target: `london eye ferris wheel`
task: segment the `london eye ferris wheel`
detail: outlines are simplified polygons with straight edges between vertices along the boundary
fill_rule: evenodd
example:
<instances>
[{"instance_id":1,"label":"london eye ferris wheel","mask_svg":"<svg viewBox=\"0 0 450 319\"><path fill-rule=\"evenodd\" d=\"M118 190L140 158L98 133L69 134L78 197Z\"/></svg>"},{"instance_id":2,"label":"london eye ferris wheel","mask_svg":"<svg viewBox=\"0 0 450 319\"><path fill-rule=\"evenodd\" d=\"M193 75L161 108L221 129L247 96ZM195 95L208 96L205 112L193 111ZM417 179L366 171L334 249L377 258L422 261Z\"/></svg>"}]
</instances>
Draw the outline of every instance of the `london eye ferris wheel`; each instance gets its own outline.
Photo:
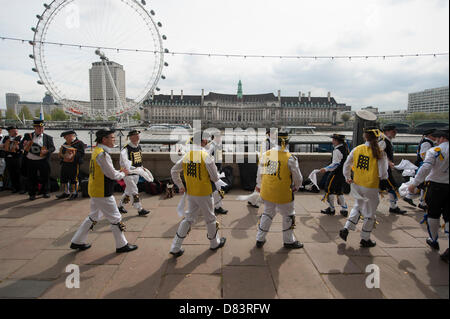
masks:
<instances>
[{"instance_id":1,"label":"london eye ferris wheel","mask_svg":"<svg viewBox=\"0 0 450 319\"><path fill-rule=\"evenodd\" d=\"M45 86L55 100L59 102L66 113L78 117L99 118L120 117L134 113L142 108L142 103L158 90L158 81L164 78L163 69L169 65L164 61L164 53L170 52L162 46L167 37L161 34L162 23L154 20L155 12L147 7L146 1L128 0L55 0L49 4L44 4L45 12L36 16L38 20L37 25L33 27L34 37L30 43L33 47L33 52L30 56L36 65L33 69L39 76L38 84Z\"/></svg>"}]
</instances>

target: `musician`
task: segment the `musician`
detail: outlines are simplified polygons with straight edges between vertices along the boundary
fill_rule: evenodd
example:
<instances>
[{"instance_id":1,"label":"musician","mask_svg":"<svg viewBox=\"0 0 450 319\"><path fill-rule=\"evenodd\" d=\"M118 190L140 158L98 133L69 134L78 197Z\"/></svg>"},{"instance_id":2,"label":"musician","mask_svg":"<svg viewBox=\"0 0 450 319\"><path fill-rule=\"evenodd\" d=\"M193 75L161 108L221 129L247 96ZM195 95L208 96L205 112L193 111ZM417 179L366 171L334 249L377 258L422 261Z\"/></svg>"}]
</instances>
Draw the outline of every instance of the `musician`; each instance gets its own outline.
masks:
<instances>
[{"instance_id":1,"label":"musician","mask_svg":"<svg viewBox=\"0 0 450 319\"><path fill-rule=\"evenodd\" d=\"M35 200L38 186L38 172L40 177L39 180L42 185L41 194L42 192L44 198L50 198L49 191L50 163L50 156L55 150L55 148L52 137L44 133L45 128L45 124L43 120L33 120L34 132L26 134L21 142L27 159L29 186L28 193L29 191L29 198L31 201Z\"/></svg>"},{"instance_id":2,"label":"musician","mask_svg":"<svg viewBox=\"0 0 450 319\"><path fill-rule=\"evenodd\" d=\"M12 187L12 193L18 193L22 188L20 180L20 166L23 149L20 144L22 137L18 134L18 130L17 126L11 126L6 129L10 135L3 138L0 143L2 146L3 153L5 157L6 166L6 170L11 181Z\"/></svg>"},{"instance_id":3,"label":"musician","mask_svg":"<svg viewBox=\"0 0 450 319\"><path fill-rule=\"evenodd\" d=\"M82 141L78 139L75 131L71 130L62 133L61 135L66 141L61 147L59 153L59 157L61 160L61 168L60 181L63 189L63 193L56 196L59 199L69 198L67 200L75 200L78 196L78 178L80 165L82 164L85 153L86 145Z\"/></svg>"}]
</instances>

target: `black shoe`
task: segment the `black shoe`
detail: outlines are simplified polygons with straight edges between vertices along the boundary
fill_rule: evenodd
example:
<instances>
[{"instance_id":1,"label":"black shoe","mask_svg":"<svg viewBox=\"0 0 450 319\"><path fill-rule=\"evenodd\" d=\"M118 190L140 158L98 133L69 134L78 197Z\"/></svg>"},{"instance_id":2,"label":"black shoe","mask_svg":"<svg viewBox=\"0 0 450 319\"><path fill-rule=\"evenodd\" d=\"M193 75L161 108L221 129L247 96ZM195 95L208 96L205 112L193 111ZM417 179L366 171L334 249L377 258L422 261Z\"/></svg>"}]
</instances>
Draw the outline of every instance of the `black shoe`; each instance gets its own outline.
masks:
<instances>
[{"instance_id":1,"label":"black shoe","mask_svg":"<svg viewBox=\"0 0 450 319\"><path fill-rule=\"evenodd\" d=\"M118 207L119 212L122 214L127 214L128 212L124 207L120 206L121 207Z\"/></svg>"},{"instance_id":2,"label":"black shoe","mask_svg":"<svg viewBox=\"0 0 450 319\"><path fill-rule=\"evenodd\" d=\"M390 208L389 211L390 213L402 215L406 214L406 211L404 210L402 210L398 207L397 207L394 209Z\"/></svg>"},{"instance_id":3,"label":"black shoe","mask_svg":"<svg viewBox=\"0 0 450 319\"><path fill-rule=\"evenodd\" d=\"M255 205L248 201L248 205L254 208L259 208L259 206L257 205Z\"/></svg>"},{"instance_id":4,"label":"black shoe","mask_svg":"<svg viewBox=\"0 0 450 319\"><path fill-rule=\"evenodd\" d=\"M150 211L143 209L139 211L138 214L140 216L144 216L149 214L150 212Z\"/></svg>"},{"instance_id":5,"label":"black shoe","mask_svg":"<svg viewBox=\"0 0 450 319\"><path fill-rule=\"evenodd\" d=\"M331 210L331 209L329 206L327 209L323 210L321 210L321 213L327 215L331 215L331 216L335 215L335 210Z\"/></svg>"},{"instance_id":6,"label":"black shoe","mask_svg":"<svg viewBox=\"0 0 450 319\"><path fill-rule=\"evenodd\" d=\"M70 198L69 196L68 201L71 201L77 199L78 195L79 194L70 194Z\"/></svg>"},{"instance_id":7,"label":"black shoe","mask_svg":"<svg viewBox=\"0 0 450 319\"><path fill-rule=\"evenodd\" d=\"M48 193L44 193L46 194L43 194L43 198L46 198L47 199L51 197Z\"/></svg>"},{"instance_id":8,"label":"black shoe","mask_svg":"<svg viewBox=\"0 0 450 319\"><path fill-rule=\"evenodd\" d=\"M377 246L376 245L376 242L369 239L370 240L363 240L363 238L360 242L360 246L364 248L368 248Z\"/></svg>"},{"instance_id":9,"label":"black shoe","mask_svg":"<svg viewBox=\"0 0 450 319\"><path fill-rule=\"evenodd\" d=\"M348 217L348 211L346 210L341 210L340 213L343 217Z\"/></svg>"},{"instance_id":10,"label":"black shoe","mask_svg":"<svg viewBox=\"0 0 450 319\"><path fill-rule=\"evenodd\" d=\"M414 207L418 207L417 206L413 201L412 199L407 198L403 198L403 200L409 204Z\"/></svg>"},{"instance_id":11,"label":"black shoe","mask_svg":"<svg viewBox=\"0 0 450 319\"><path fill-rule=\"evenodd\" d=\"M293 242L295 243L289 243L291 244L284 243L284 247L288 249L299 249L304 247L304 245L298 241Z\"/></svg>"},{"instance_id":12,"label":"black shoe","mask_svg":"<svg viewBox=\"0 0 450 319\"><path fill-rule=\"evenodd\" d=\"M29 198L30 201L32 201L36 200L36 195L30 195Z\"/></svg>"},{"instance_id":13,"label":"black shoe","mask_svg":"<svg viewBox=\"0 0 450 319\"><path fill-rule=\"evenodd\" d=\"M258 248L262 248L266 242L266 240L262 241L257 241L256 244L257 249Z\"/></svg>"},{"instance_id":14,"label":"black shoe","mask_svg":"<svg viewBox=\"0 0 450 319\"><path fill-rule=\"evenodd\" d=\"M56 196L57 199L64 199L70 197L71 195L66 193L62 193L62 194Z\"/></svg>"},{"instance_id":15,"label":"black shoe","mask_svg":"<svg viewBox=\"0 0 450 319\"><path fill-rule=\"evenodd\" d=\"M177 258L183 255L184 253L184 249L182 248L181 247L180 251L176 252L177 253L173 252L170 252L170 254L174 256L176 258Z\"/></svg>"},{"instance_id":16,"label":"black shoe","mask_svg":"<svg viewBox=\"0 0 450 319\"><path fill-rule=\"evenodd\" d=\"M219 208L214 210L214 211L216 215L220 214L224 215L228 213L228 211L223 209L222 207Z\"/></svg>"},{"instance_id":17,"label":"black shoe","mask_svg":"<svg viewBox=\"0 0 450 319\"><path fill-rule=\"evenodd\" d=\"M91 244L77 244L71 243L70 249L71 247L71 249L83 251L88 249L91 248Z\"/></svg>"},{"instance_id":18,"label":"black shoe","mask_svg":"<svg viewBox=\"0 0 450 319\"><path fill-rule=\"evenodd\" d=\"M418 208L423 209L421 210L427 211L428 210L428 206L427 205L423 205L419 203Z\"/></svg>"},{"instance_id":19,"label":"black shoe","mask_svg":"<svg viewBox=\"0 0 450 319\"><path fill-rule=\"evenodd\" d=\"M442 260L447 263L449 263L449 248L447 248L445 252L441 255L440 256L441 260Z\"/></svg>"},{"instance_id":20,"label":"black shoe","mask_svg":"<svg viewBox=\"0 0 450 319\"><path fill-rule=\"evenodd\" d=\"M339 234L340 238L344 240L345 241L347 241L347 238L349 233L348 229L344 228L345 229L340 230Z\"/></svg>"},{"instance_id":21,"label":"black shoe","mask_svg":"<svg viewBox=\"0 0 450 319\"><path fill-rule=\"evenodd\" d=\"M210 248L210 250L215 251L224 246L226 242L226 238L224 237L223 236L220 240L220 244L215 248Z\"/></svg>"},{"instance_id":22,"label":"black shoe","mask_svg":"<svg viewBox=\"0 0 450 319\"><path fill-rule=\"evenodd\" d=\"M123 253L133 251L137 249L138 247L139 246L128 244L123 247L116 249L116 253Z\"/></svg>"},{"instance_id":23,"label":"black shoe","mask_svg":"<svg viewBox=\"0 0 450 319\"><path fill-rule=\"evenodd\" d=\"M437 241L433 241L431 238L427 238L426 242L432 249L439 250L440 248L439 243Z\"/></svg>"}]
</instances>

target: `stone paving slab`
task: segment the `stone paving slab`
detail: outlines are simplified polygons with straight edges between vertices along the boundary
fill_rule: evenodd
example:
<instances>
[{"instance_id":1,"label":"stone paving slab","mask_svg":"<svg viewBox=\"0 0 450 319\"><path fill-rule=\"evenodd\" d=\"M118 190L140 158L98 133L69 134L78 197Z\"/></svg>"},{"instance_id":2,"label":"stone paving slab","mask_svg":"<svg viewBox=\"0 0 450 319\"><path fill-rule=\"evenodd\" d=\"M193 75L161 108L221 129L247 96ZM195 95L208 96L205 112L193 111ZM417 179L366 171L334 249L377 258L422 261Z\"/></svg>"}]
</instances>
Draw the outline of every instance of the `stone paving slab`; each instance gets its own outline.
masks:
<instances>
[{"instance_id":1,"label":"stone paving slab","mask_svg":"<svg viewBox=\"0 0 450 319\"><path fill-rule=\"evenodd\" d=\"M332 274L328 275L324 275L323 278L327 285L330 289L334 297L340 299L383 299L383 295L380 289L375 288L371 289L366 287L366 283L367 275L351 274Z\"/></svg>"},{"instance_id":2,"label":"stone paving slab","mask_svg":"<svg viewBox=\"0 0 450 319\"><path fill-rule=\"evenodd\" d=\"M269 267L279 298L286 299L327 299L332 297L331 293L321 278L316 269L306 254L270 254L267 257Z\"/></svg>"},{"instance_id":3,"label":"stone paving slab","mask_svg":"<svg viewBox=\"0 0 450 319\"><path fill-rule=\"evenodd\" d=\"M279 299L268 267L248 266L225 266L223 270L223 299Z\"/></svg>"},{"instance_id":4,"label":"stone paving slab","mask_svg":"<svg viewBox=\"0 0 450 319\"><path fill-rule=\"evenodd\" d=\"M367 266L373 264L378 266L380 270L380 289L384 296L389 299L419 299L428 298L435 299L439 297L431 288L420 281L416 276L412 275L407 271L402 271L398 263L391 257L352 257L353 262L359 265L362 269L366 269Z\"/></svg>"},{"instance_id":5,"label":"stone paving slab","mask_svg":"<svg viewBox=\"0 0 450 319\"><path fill-rule=\"evenodd\" d=\"M209 245L183 245L185 252L182 258L177 259L173 258L169 259L166 274L183 274L187 275L192 274L220 274L222 265L222 250L212 251L209 249Z\"/></svg>"},{"instance_id":6,"label":"stone paving slab","mask_svg":"<svg viewBox=\"0 0 450 319\"><path fill-rule=\"evenodd\" d=\"M169 253L171 241L167 239L145 238L139 238L136 242L139 248L126 256L99 297L109 299L151 299L156 298L161 283L162 277L166 272L168 259L171 259Z\"/></svg>"},{"instance_id":7,"label":"stone paving slab","mask_svg":"<svg viewBox=\"0 0 450 319\"><path fill-rule=\"evenodd\" d=\"M13 244L23 237L28 233L34 229L31 227L0 227L0 249L6 246Z\"/></svg>"},{"instance_id":8,"label":"stone paving slab","mask_svg":"<svg viewBox=\"0 0 450 319\"><path fill-rule=\"evenodd\" d=\"M118 266L114 265L98 265L94 266L84 265L80 267L80 288L67 288L66 283L67 277L72 273L64 273L61 278L54 283L39 299L97 299L106 285L111 279L113 273L117 270Z\"/></svg>"},{"instance_id":9,"label":"stone paving slab","mask_svg":"<svg viewBox=\"0 0 450 319\"><path fill-rule=\"evenodd\" d=\"M53 285L53 282L49 281L20 280L8 280L0 283L0 298L16 299L20 298L24 298L28 299L32 298L36 298L42 295L49 287Z\"/></svg>"},{"instance_id":10,"label":"stone paving slab","mask_svg":"<svg viewBox=\"0 0 450 319\"><path fill-rule=\"evenodd\" d=\"M27 260L1 260L0 263L0 282L6 279L10 275L23 266L27 263Z\"/></svg>"},{"instance_id":11,"label":"stone paving slab","mask_svg":"<svg viewBox=\"0 0 450 319\"><path fill-rule=\"evenodd\" d=\"M45 222L41 225L37 227L26 235L25 238L47 238L56 239L69 230L79 222L75 221L55 220L50 220Z\"/></svg>"},{"instance_id":12,"label":"stone paving slab","mask_svg":"<svg viewBox=\"0 0 450 319\"><path fill-rule=\"evenodd\" d=\"M318 270L320 274L343 273L362 273L362 270L356 265L352 261L348 256L342 254L338 254L339 250L338 246L334 243L308 243L305 247L306 252Z\"/></svg>"},{"instance_id":13,"label":"stone paving slab","mask_svg":"<svg viewBox=\"0 0 450 319\"><path fill-rule=\"evenodd\" d=\"M14 242L0 249L0 259L32 259L40 253L42 249L44 249L52 243L53 239L39 239L23 238L14 241Z\"/></svg>"}]
</instances>

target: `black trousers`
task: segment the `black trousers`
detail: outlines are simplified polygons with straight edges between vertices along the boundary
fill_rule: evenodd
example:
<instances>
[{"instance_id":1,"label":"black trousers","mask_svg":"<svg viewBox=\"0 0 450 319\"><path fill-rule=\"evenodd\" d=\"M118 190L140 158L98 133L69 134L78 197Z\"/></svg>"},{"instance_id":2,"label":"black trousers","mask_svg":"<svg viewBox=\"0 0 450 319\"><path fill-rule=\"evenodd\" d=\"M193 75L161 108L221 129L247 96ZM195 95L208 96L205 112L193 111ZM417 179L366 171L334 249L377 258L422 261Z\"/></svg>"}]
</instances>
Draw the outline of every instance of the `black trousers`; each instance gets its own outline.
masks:
<instances>
[{"instance_id":1,"label":"black trousers","mask_svg":"<svg viewBox=\"0 0 450 319\"><path fill-rule=\"evenodd\" d=\"M28 160L27 163L28 168L29 190L29 195L31 196L36 195L38 188L38 183L42 183L42 187L40 192L45 194L49 192L49 187L50 167L49 162L45 159L41 160Z\"/></svg>"},{"instance_id":2,"label":"black trousers","mask_svg":"<svg viewBox=\"0 0 450 319\"><path fill-rule=\"evenodd\" d=\"M79 169L79 165L75 163L67 163L63 162L61 165L61 169L60 180L61 184L64 184L69 183L75 186L78 182Z\"/></svg>"},{"instance_id":3,"label":"black trousers","mask_svg":"<svg viewBox=\"0 0 450 319\"><path fill-rule=\"evenodd\" d=\"M6 166L6 170L8 173L9 178L11 182L13 189L20 191L22 187L20 179L21 175L21 168L20 166L21 162L20 158L5 158Z\"/></svg>"},{"instance_id":4,"label":"black trousers","mask_svg":"<svg viewBox=\"0 0 450 319\"><path fill-rule=\"evenodd\" d=\"M332 194L337 195L343 195L344 191L343 190L344 184L346 183L345 178L342 173L337 172L339 173L330 173L328 176L326 184L325 190L328 195Z\"/></svg>"},{"instance_id":5,"label":"black trousers","mask_svg":"<svg viewBox=\"0 0 450 319\"><path fill-rule=\"evenodd\" d=\"M449 221L449 198L448 200L449 192L449 184L444 184L432 182L426 182L425 201L428 207L428 217L435 219L439 219L442 214L445 223Z\"/></svg>"}]
</instances>

